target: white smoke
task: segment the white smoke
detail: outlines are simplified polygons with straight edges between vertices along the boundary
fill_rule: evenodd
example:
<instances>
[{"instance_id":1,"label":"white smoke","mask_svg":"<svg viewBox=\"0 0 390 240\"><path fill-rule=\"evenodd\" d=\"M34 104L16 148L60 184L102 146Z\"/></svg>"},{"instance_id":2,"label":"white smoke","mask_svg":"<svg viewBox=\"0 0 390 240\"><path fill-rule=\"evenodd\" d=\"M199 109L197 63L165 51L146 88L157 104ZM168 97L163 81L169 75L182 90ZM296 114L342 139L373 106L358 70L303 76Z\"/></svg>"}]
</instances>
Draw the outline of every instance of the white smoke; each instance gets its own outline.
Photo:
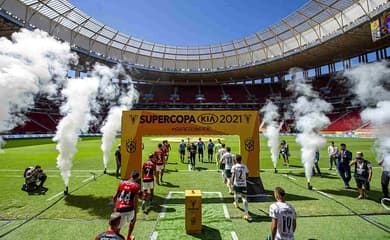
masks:
<instances>
[{"instance_id":1,"label":"white smoke","mask_svg":"<svg viewBox=\"0 0 390 240\"><path fill-rule=\"evenodd\" d=\"M355 68L349 70L344 73L352 85L351 90L356 96L356 97L365 108L361 113L362 120L366 122L370 122L373 128L373 132L376 137L376 145L377 157L382 158L383 154L390 151L390 74L390 70L384 61L370 64L360 65ZM384 165L390 165L390 162L385 162Z\"/></svg>"},{"instance_id":2,"label":"white smoke","mask_svg":"<svg viewBox=\"0 0 390 240\"><path fill-rule=\"evenodd\" d=\"M311 85L305 83L305 79L300 79L296 78L295 69L292 72L293 79L289 87L289 89L293 90L296 96L298 97L296 102L291 104L294 114L296 122L296 127L301 132L297 135L296 142L301 145L301 159L305 169L305 175L309 184L312 173L312 169L314 165L315 153L326 144L326 139L319 135L319 131L329 124L330 122L325 113L332 111L332 105L324 100L320 99L318 93L313 90Z\"/></svg>"},{"instance_id":3,"label":"white smoke","mask_svg":"<svg viewBox=\"0 0 390 240\"><path fill-rule=\"evenodd\" d=\"M82 79L78 78L70 79L68 83L62 91L62 94L66 99L60 110L63 115L65 115L58 124L56 134L53 140L58 142L56 148L59 152L57 159L57 166L60 170L65 186L69 186L69 179L71 175L72 161L74 156L77 151L77 143L80 133L88 130L89 124L94 118L91 113L92 104L95 100L98 90L99 83L98 79L89 77Z\"/></svg>"},{"instance_id":4,"label":"white smoke","mask_svg":"<svg viewBox=\"0 0 390 240\"><path fill-rule=\"evenodd\" d=\"M121 94L118 101L117 105L111 107L103 125L101 129L102 134L102 140L101 149L103 152L103 161L105 170L109 161L110 155L111 150L115 142L116 134L120 131L121 125L121 121L122 111L131 109L134 103L138 101L139 94L135 89L132 82L131 83L131 79L128 75L127 77L130 83L127 85L127 89L123 92ZM114 76L117 77L119 72L116 72Z\"/></svg>"},{"instance_id":5,"label":"white smoke","mask_svg":"<svg viewBox=\"0 0 390 240\"><path fill-rule=\"evenodd\" d=\"M259 111L263 113L264 113L262 126L264 122L267 126L266 130L264 134L268 139L268 140L267 144L270 149L271 155L271 159L274 165L275 169L277 164L279 153L279 134L280 128L277 120L278 116L279 118L278 107L270 101Z\"/></svg>"},{"instance_id":6,"label":"white smoke","mask_svg":"<svg viewBox=\"0 0 390 240\"><path fill-rule=\"evenodd\" d=\"M19 32L12 34L11 40L4 38L0 38L0 132L8 131L25 121L24 113L30 108L34 106L34 97L38 94L42 94L49 97L49 98L57 93L58 86L62 86L66 80L68 64L72 62L76 63L77 59L75 54L71 53L69 44L60 42L51 37L46 33L39 30L31 31L23 29ZM0 142L4 141L0 137Z\"/></svg>"}]
</instances>

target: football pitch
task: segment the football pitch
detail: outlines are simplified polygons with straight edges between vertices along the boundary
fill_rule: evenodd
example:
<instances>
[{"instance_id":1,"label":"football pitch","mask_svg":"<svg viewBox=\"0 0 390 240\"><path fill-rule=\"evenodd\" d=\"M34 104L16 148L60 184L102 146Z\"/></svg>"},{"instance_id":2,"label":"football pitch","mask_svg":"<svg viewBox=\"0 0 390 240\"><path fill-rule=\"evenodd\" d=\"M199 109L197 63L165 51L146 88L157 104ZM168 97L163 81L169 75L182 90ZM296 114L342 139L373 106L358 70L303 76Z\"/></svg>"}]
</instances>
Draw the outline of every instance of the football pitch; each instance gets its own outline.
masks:
<instances>
[{"instance_id":1,"label":"football pitch","mask_svg":"<svg viewBox=\"0 0 390 240\"><path fill-rule=\"evenodd\" d=\"M242 219L243 209L233 207L233 196L229 194L214 163L202 163L197 160L196 171L188 171L188 165L180 162L178 151L180 136L148 136L143 138L144 147L143 159L157 148L157 144L166 138L170 142L172 149L163 184L155 188L154 207L147 207L145 212L139 209L135 229L133 233L137 240L148 239L265 239L270 232L271 220L268 216L269 206L274 202L272 191L277 186L283 187L287 194L287 201L295 207L298 216L295 239L390 239L390 211L385 209L378 201L382 195L380 183L381 169L375 162L374 143L372 139L333 138L337 146L344 141L354 156L357 151L363 151L366 159L371 160L374 168L369 199L357 200L356 185L353 178L350 183L352 189L344 189L342 181L334 169L328 170L329 164L325 146L320 153L320 165L323 177L313 176L311 182L314 187L313 191L307 190L306 180L300 158L300 149L293 137L280 137L289 143L290 151L290 168L283 166L281 158L278 163L278 173L275 175L265 137L260 137L260 175L266 191L265 195L260 202L249 201L249 212L253 219L250 223ZM0 202L0 239L93 239L97 234L106 230L108 226L108 218L113 209L111 200L119 182L115 175L114 148L112 152L107 174L103 174L103 162L100 148L101 138L82 138L78 144L78 152L74 158L69 188L70 195L63 197L64 185L60 173L56 166L57 151L50 139L20 140L9 140L0 158L0 183L1 187ZM202 233L197 235L189 235L185 233L184 198L184 190L197 189L202 190ZM40 164L49 177L44 185L50 189L45 195L29 195L20 189L24 181L22 176L25 168ZM239 136L201 136L203 140L221 138L226 145L231 147L234 154L239 152ZM127 235L127 226L121 230L122 235ZM192 136L194 142L200 136Z\"/></svg>"}]
</instances>

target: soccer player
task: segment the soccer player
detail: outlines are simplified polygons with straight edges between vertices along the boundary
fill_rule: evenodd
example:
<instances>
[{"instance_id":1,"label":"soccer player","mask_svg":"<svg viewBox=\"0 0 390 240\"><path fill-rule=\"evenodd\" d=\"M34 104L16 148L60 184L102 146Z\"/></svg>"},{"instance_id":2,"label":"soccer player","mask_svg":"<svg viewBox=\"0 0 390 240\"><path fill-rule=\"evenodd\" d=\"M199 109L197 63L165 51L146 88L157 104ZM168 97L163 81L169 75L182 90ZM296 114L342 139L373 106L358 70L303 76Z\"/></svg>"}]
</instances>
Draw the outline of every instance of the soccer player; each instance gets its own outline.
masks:
<instances>
[{"instance_id":1,"label":"soccer player","mask_svg":"<svg viewBox=\"0 0 390 240\"><path fill-rule=\"evenodd\" d=\"M145 210L146 204L147 193L148 189L150 190L150 194L149 205L153 207L154 185L154 178L156 171L156 165L152 162L154 155L150 153L148 160L143 164L142 179L142 187L143 191L142 198L142 204L141 206L142 210Z\"/></svg>"},{"instance_id":2,"label":"soccer player","mask_svg":"<svg viewBox=\"0 0 390 240\"><path fill-rule=\"evenodd\" d=\"M219 149L217 154L218 156L219 170L221 170L222 179L225 184L226 182L226 178L224 170L225 168L225 164L221 162L222 155L223 156L226 152L225 145L223 142L220 149Z\"/></svg>"},{"instance_id":3,"label":"soccer player","mask_svg":"<svg viewBox=\"0 0 390 240\"><path fill-rule=\"evenodd\" d=\"M370 185L369 184L371 180L372 176L372 167L370 162L364 159L363 158L363 153L361 152L357 152L356 155L356 159L350 162L349 166L355 166L354 173L354 177L356 182L359 195L356 199L363 199L367 198L367 193L370 189Z\"/></svg>"},{"instance_id":4,"label":"soccer player","mask_svg":"<svg viewBox=\"0 0 390 240\"><path fill-rule=\"evenodd\" d=\"M381 177L381 183L383 195L384 198L389 198L389 192L388 188L390 179L390 151L386 151L388 152L385 152L382 159L378 161L378 164L382 166L383 169Z\"/></svg>"},{"instance_id":5,"label":"soccer player","mask_svg":"<svg viewBox=\"0 0 390 240\"><path fill-rule=\"evenodd\" d=\"M328 147L328 148L329 164L330 162L329 169L327 170L332 170L333 164L334 163L336 169L336 160L338 156L338 150L337 146L334 145L334 141L331 141L331 143Z\"/></svg>"},{"instance_id":6,"label":"soccer player","mask_svg":"<svg viewBox=\"0 0 390 240\"><path fill-rule=\"evenodd\" d=\"M182 163L184 163L185 157L185 153L187 146L185 142L184 143L184 139L182 139L180 145L179 143L179 147L180 159Z\"/></svg>"},{"instance_id":7,"label":"soccer player","mask_svg":"<svg viewBox=\"0 0 390 240\"><path fill-rule=\"evenodd\" d=\"M288 145L285 140L282 140L281 144L280 145L280 153L282 156L284 161L283 165L289 167L289 149Z\"/></svg>"},{"instance_id":8,"label":"soccer player","mask_svg":"<svg viewBox=\"0 0 390 240\"><path fill-rule=\"evenodd\" d=\"M350 188L349 183L351 176L350 166L349 164L352 159L352 153L348 150L346 148L346 144L342 143L341 145L340 143L340 155L339 153L337 167L339 174L341 177L344 183L344 187L347 189L349 189Z\"/></svg>"},{"instance_id":9,"label":"soccer player","mask_svg":"<svg viewBox=\"0 0 390 240\"><path fill-rule=\"evenodd\" d=\"M274 191L274 195L276 202L271 205L269 209L269 215L272 219L271 230L272 236L272 240L281 240L294 239L294 233L296 229L296 213L294 208L289 204L285 202L285 191L280 187L276 187Z\"/></svg>"},{"instance_id":10,"label":"soccer player","mask_svg":"<svg viewBox=\"0 0 390 240\"><path fill-rule=\"evenodd\" d=\"M158 144L158 148L154 153L154 159L156 166L156 181L158 185L163 182L163 178L165 163L166 153L162 150L163 144L159 143L161 144Z\"/></svg>"},{"instance_id":11,"label":"soccer player","mask_svg":"<svg viewBox=\"0 0 390 240\"><path fill-rule=\"evenodd\" d=\"M139 175L138 171L134 170L131 174L131 178L128 180L122 181L119 185L116 193L113 198L113 201L115 205L115 212L120 212L121 218L118 228L121 229L125 222L129 222L129 225L127 239L134 239L131 235L135 225L136 219L136 214L135 210L137 206L137 202L140 191L140 184L138 183Z\"/></svg>"},{"instance_id":12,"label":"soccer player","mask_svg":"<svg viewBox=\"0 0 390 240\"><path fill-rule=\"evenodd\" d=\"M251 219L248 212L247 190L247 183L246 181L249 170L248 170L247 166L241 163L241 155L237 154L236 157L236 162L231 169L231 182L233 182L234 197L234 201L233 203L236 208L238 208L238 194L241 194L242 201L244 206L244 211L245 213L243 217L246 220L250 221Z\"/></svg>"},{"instance_id":13,"label":"soccer player","mask_svg":"<svg viewBox=\"0 0 390 240\"><path fill-rule=\"evenodd\" d=\"M203 154L205 146L205 145L201 138L199 138L199 141L197 143L198 156L198 160L203 162Z\"/></svg>"},{"instance_id":14,"label":"soccer player","mask_svg":"<svg viewBox=\"0 0 390 240\"><path fill-rule=\"evenodd\" d=\"M108 230L100 234L95 237L95 240L106 240L110 239L115 240L125 240L125 238L124 236L120 234L120 230L119 225L121 220L121 216L119 212L115 212L113 213L112 213L109 220L109 224L110 226Z\"/></svg>"},{"instance_id":15,"label":"soccer player","mask_svg":"<svg viewBox=\"0 0 390 240\"><path fill-rule=\"evenodd\" d=\"M117 166L116 169L116 178L119 178L121 167L121 145L119 144L117 149L115 153L116 165Z\"/></svg>"},{"instance_id":16,"label":"soccer player","mask_svg":"<svg viewBox=\"0 0 390 240\"><path fill-rule=\"evenodd\" d=\"M170 150L171 152L171 147L169 143L168 144L168 140L164 140L163 142L163 146L162 149L166 154L166 162L168 161L169 155Z\"/></svg>"},{"instance_id":17,"label":"soccer player","mask_svg":"<svg viewBox=\"0 0 390 240\"><path fill-rule=\"evenodd\" d=\"M191 167L193 171L195 168L196 156L197 148L195 144L196 143L192 143L188 145L189 159L189 164L191 164Z\"/></svg>"},{"instance_id":18,"label":"soccer player","mask_svg":"<svg viewBox=\"0 0 390 240\"><path fill-rule=\"evenodd\" d=\"M234 163L234 156L231 152L231 148L229 147L226 148L226 152L221 158L221 164L224 164L225 168L224 170L225 174L225 178L226 182L223 182L228 185L227 186L230 194L234 194L233 193L231 182L231 169Z\"/></svg>"},{"instance_id":19,"label":"soccer player","mask_svg":"<svg viewBox=\"0 0 390 240\"><path fill-rule=\"evenodd\" d=\"M30 167L25 169L24 173L25 183L22 187L22 190L27 191L25 192L31 193L35 191L38 191L45 192L49 189L43 186L47 178L47 176L43 171L43 170L40 165L36 165L35 167ZM39 182L39 185L36 184Z\"/></svg>"},{"instance_id":20,"label":"soccer player","mask_svg":"<svg viewBox=\"0 0 390 240\"><path fill-rule=\"evenodd\" d=\"M218 157L220 157L218 153L219 149L223 148L222 147L222 143L220 139L217 139L217 143L215 145L214 152L216 153L215 155L216 161L216 165L219 166L219 162L220 158Z\"/></svg>"},{"instance_id":21,"label":"soccer player","mask_svg":"<svg viewBox=\"0 0 390 240\"><path fill-rule=\"evenodd\" d=\"M213 144L212 139L209 139L208 146L207 145L208 151L208 162L211 163L213 158L214 148L214 142Z\"/></svg>"}]
</instances>

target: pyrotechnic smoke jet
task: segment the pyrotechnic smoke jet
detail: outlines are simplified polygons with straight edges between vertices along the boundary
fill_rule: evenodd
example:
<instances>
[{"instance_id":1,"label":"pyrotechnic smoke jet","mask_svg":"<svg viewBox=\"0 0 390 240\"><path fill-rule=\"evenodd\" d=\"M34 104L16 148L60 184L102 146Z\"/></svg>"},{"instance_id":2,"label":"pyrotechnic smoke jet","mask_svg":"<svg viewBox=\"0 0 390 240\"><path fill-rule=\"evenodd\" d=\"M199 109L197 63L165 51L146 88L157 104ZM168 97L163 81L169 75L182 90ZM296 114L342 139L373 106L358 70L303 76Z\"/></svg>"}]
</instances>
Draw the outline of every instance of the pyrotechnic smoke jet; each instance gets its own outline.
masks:
<instances>
[{"instance_id":1,"label":"pyrotechnic smoke jet","mask_svg":"<svg viewBox=\"0 0 390 240\"><path fill-rule=\"evenodd\" d=\"M66 80L66 77L69 63L76 63L77 59L75 54L71 53L69 44L60 42L51 37L46 33L39 30L31 31L23 29L19 32L13 33L10 40L6 38L0 38L0 132L11 130L18 125L23 123L25 119L24 113L34 106L34 98L39 94L50 98L56 94L58 87L63 85ZM0 153L3 141L0 136Z\"/></svg>"},{"instance_id":2,"label":"pyrotechnic smoke jet","mask_svg":"<svg viewBox=\"0 0 390 240\"><path fill-rule=\"evenodd\" d=\"M83 79L77 78L69 79L68 83L62 91L62 95L66 98L60 109L62 114L65 115L60 121L57 127L57 131L53 140L57 142L56 148L59 152L57 159L57 167L59 168L66 187L64 193L66 195L68 194L69 180L71 172L73 158L77 150L77 143L80 134L88 130L89 124L94 118L91 114L91 110L95 102L99 84L99 79L88 77Z\"/></svg>"},{"instance_id":3,"label":"pyrotechnic smoke jet","mask_svg":"<svg viewBox=\"0 0 390 240\"><path fill-rule=\"evenodd\" d=\"M261 126L265 123L267 126L266 130L264 134L268 139L268 140L267 144L270 149L271 155L271 159L273 163L275 173L277 173L277 169L276 169L279 153L279 132L281 127L282 126L278 124L277 119L279 117L278 108L272 101L269 101L259 112L264 113L263 120Z\"/></svg>"},{"instance_id":4,"label":"pyrotechnic smoke jet","mask_svg":"<svg viewBox=\"0 0 390 240\"><path fill-rule=\"evenodd\" d=\"M296 78L296 73L299 69L292 69L290 72L293 78L288 88L294 93L297 98L296 102L291 104L294 114L296 122L296 127L301 132L297 135L296 142L301 145L301 160L305 169L305 175L307 179L308 189L313 189L310 183L311 175L312 177L315 156L315 152L326 144L326 139L318 134L320 130L330 123L328 118L324 113L332 111L332 105L324 100L320 99L318 93L312 89L311 85L305 83L305 78Z\"/></svg>"},{"instance_id":5,"label":"pyrotechnic smoke jet","mask_svg":"<svg viewBox=\"0 0 390 240\"><path fill-rule=\"evenodd\" d=\"M103 155L104 173L106 173L107 166L109 159L111 150L113 145L115 141L116 134L120 131L121 125L121 121L122 111L131 109L134 103L138 101L139 94L135 89L132 81L130 76L126 75L123 69L119 66L112 70L110 76L113 77L118 77L119 74L125 76L129 82L124 90L120 91L120 95L118 100L115 104L111 106L107 116L101 129L102 134L102 139L101 150L103 151ZM110 97L102 96L108 99ZM111 81L109 85L113 85Z\"/></svg>"},{"instance_id":6,"label":"pyrotechnic smoke jet","mask_svg":"<svg viewBox=\"0 0 390 240\"><path fill-rule=\"evenodd\" d=\"M385 153L390 153L390 76L390 69L384 61L370 64L360 65L352 69L345 71L344 75L346 76L351 84L351 91L356 95L356 99L366 108L361 113L362 120L366 122L370 122L373 128L373 133L376 138L376 150L378 159L381 159ZM385 166L390 166L390 161L386 161L382 164Z\"/></svg>"}]
</instances>

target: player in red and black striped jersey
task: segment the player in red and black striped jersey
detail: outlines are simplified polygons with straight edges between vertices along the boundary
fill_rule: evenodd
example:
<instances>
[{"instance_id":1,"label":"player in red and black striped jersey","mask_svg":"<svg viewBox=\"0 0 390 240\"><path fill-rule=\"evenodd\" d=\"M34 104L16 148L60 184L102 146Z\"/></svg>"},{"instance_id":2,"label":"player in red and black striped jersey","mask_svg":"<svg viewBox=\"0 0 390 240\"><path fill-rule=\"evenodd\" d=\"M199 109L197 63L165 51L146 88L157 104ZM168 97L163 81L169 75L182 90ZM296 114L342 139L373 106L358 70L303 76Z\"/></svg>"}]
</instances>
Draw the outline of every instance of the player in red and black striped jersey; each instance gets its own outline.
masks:
<instances>
[{"instance_id":1,"label":"player in red and black striped jersey","mask_svg":"<svg viewBox=\"0 0 390 240\"><path fill-rule=\"evenodd\" d=\"M166 159L166 154L163 150L163 144L159 143L161 144L158 144L158 148L154 153L154 161L156 165L156 181L159 186L161 180L162 183L163 181L163 177L165 165ZM161 175L160 173L161 171Z\"/></svg>"},{"instance_id":2,"label":"player in red and black striped jersey","mask_svg":"<svg viewBox=\"0 0 390 240\"><path fill-rule=\"evenodd\" d=\"M143 164L142 181L142 187L143 191L142 198L142 210L145 210L146 200L148 188L150 190L149 206L153 206L154 186L154 176L156 172L156 167L155 163L152 162L154 155L150 153L149 157L148 161L147 161Z\"/></svg>"},{"instance_id":3,"label":"player in red and black striped jersey","mask_svg":"<svg viewBox=\"0 0 390 240\"><path fill-rule=\"evenodd\" d=\"M108 230L102 233L98 234L95 238L95 240L125 240L125 238L124 236L120 234L120 230L119 225L121 220L121 216L119 212L113 212L110 217L109 224L110 226Z\"/></svg>"},{"instance_id":4,"label":"player in red and black striped jersey","mask_svg":"<svg viewBox=\"0 0 390 240\"><path fill-rule=\"evenodd\" d=\"M121 217L121 220L119 225L119 229L122 227L126 220L129 222L129 226L128 235L127 239L131 239L131 234L134 228L136 220L136 214L135 210L137 206L137 202L140 191L140 184L138 183L139 175L138 171L133 170L130 180L122 181L119 185L117 191L113 198L114 203L115 207L115 211L120 213Z\"/></svg>"},{"instance_id":5,"label":"player in red and black striped jersey","mask_svg":"<svg viewBox=\"0 0 390 240\"><path fill-rule=\"evenodd\" d=\"M166 162L168 161L169 157L169 152L171 151L171 147L169 143L168 144L168 140L164 140L163 142L163 146L162 149L166 154Z\"/></svg>"}]
</instances>

